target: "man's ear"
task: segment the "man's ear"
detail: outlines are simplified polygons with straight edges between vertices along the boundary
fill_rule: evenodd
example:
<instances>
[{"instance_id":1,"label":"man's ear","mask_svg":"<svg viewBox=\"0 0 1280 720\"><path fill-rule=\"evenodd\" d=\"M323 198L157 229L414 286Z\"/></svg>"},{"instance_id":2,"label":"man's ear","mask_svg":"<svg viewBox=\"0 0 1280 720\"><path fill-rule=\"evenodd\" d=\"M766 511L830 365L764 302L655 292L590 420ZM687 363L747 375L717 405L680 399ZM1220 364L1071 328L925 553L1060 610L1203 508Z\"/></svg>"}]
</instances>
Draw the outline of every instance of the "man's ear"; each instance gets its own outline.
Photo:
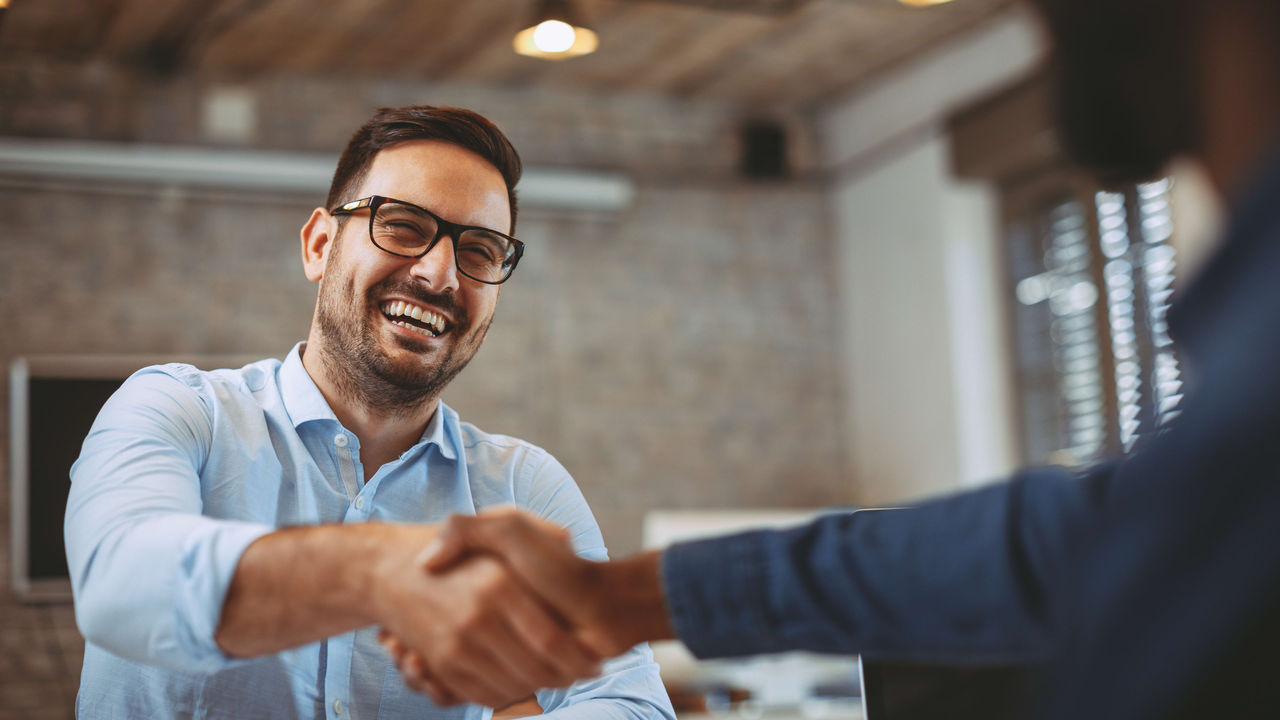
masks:
<instances>
[{"instance_id":1,"label":"man's ear","mask_svg":"<svg viewBox=\"0 0 1280 720\"><path fill-rule=\"evenodd\" d=\"M301 249L304 272L309 281L318 282L323 276L329 252L335 238L333 234L337 232L337 224L326 210L317 207L301 230Z\"/></svg>"}]
</instances>

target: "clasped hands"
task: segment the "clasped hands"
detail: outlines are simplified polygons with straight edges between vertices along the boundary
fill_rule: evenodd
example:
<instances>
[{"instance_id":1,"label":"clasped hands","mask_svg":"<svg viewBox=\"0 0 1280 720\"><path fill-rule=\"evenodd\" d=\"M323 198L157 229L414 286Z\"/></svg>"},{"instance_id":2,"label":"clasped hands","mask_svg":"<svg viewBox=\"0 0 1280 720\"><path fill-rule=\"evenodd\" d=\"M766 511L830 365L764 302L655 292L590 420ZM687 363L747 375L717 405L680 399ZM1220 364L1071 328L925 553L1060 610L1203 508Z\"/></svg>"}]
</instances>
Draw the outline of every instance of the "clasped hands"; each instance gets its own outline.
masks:
<instances>
[{"instance_id":1,"label":"clasped hands","mask_svg":"<svg viewBox=\"0 0 1280 720\"><path fill-rule=\"evenodd\" d=\"M498 708L530 696L536 689L561 687L600 674L603 660L620 654L641 641L670 635L659 586L656 554L610 563L591 562L576 556L566 530L517 510L503 508L473 516L454 516L444 523L436 537L390 592L380 593L384 622L379 638L394 660L408 687L427 694L442 707L467 701Z\"/></svg>"}]
</instances>

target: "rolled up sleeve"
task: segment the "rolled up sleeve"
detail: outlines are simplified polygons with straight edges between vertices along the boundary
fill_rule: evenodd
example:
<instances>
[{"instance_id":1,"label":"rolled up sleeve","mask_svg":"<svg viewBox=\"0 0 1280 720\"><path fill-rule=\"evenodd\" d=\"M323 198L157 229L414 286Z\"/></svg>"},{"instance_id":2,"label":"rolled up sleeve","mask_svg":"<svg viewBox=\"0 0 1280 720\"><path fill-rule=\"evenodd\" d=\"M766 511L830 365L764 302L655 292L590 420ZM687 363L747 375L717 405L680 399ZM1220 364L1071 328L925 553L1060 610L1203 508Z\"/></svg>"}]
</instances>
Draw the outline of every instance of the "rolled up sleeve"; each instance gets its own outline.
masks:
<instances>
[{"instance_id":1,"label":"rolled up sleeve","mask_svg":"<svg viewBox=\"0 0 1280 720\"><path fill-rule=\"evenodd\" d=\"M148 369L134 375L105 403L84 443L80 457L73 466L64 530L78 625L88 641L120 657L144 663L193 672L215 671L234 663L214 642L224 597L244 548L273 528L263 525L202 517L200 472L209 451L212 433L211 410L196 388L187 382L160 369Z\"/></svg>"}]
</instances>

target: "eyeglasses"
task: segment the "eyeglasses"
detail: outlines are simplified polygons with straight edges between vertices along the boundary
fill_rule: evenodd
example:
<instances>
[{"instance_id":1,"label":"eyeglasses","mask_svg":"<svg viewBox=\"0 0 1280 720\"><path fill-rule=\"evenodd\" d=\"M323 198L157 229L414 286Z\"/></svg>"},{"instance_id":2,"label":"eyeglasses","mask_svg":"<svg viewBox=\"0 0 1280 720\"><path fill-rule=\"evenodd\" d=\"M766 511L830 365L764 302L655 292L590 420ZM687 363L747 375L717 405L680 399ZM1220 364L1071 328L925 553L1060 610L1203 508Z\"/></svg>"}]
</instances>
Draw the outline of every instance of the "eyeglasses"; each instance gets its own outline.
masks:
<instances>
[{"instance_id":1,"label":"eyeglasses","mask_svg":"<svg viewBox=\"0 0 1280 720\"><path fill-rule=\"evenodd\" d=\"M513 237L482 227L461 225L447 221L424 208L408 202L376 195L346 203L329 211L333 215L351 215L364 208L370 209L369 237L375 247L393 255L409 258L421 258L433 249L442 236L448 235L452 241L456 266L459 272L469 278L485 284L501 284L510 277L523 253L525 244Z\"/></svg>"}]
</instances>

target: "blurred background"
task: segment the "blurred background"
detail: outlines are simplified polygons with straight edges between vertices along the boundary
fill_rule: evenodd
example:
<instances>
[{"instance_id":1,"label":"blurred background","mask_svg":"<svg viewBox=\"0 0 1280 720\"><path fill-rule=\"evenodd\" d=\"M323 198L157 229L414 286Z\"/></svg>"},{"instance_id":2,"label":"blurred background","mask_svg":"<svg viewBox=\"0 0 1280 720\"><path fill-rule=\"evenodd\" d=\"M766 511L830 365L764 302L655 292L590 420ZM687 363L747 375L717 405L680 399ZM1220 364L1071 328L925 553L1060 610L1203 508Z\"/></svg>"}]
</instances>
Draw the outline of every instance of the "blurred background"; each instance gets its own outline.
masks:
<instances>
[{"instance_id":1,"label":"blurred background","mask_svg":"<svg viewBox=\"0 0 1280 720\"><path fill-rule=\"evenodd\" d=\"M42 395L41 374L118 382L121 367L170 358L283 356L307 332L316 292L300 267L298 229L323 198L339 150L376 106L418 103L465 106L490 117L513 139L528 168L517 235L529 245L482 350L444 397L467 421L548 447L578 479L615 557L670 538L644 531L650 514L697 511L724 519L766 511L891 504L993 480L1025 463L1081 464L1120 451L1176 411L1180 372L1162 321L1174 285L1193 272L1219 216L1195 168L1174 168L1169 178L1136 187L1098 189L1067 167L1050 126L1050 100L1039 65L1046 48L1033 18L1012 0L960 0L921 8L889 0L579 0L571 5L531 0L174 0L0 0L0 362L15 369L0 384L6 412L0 425L0 717L70 717L83 648L66 594L40 593L46 553L58 558L65 468L37 473L37 438L80 433L68 403L87 394ZM512 45L516 34L553 14L594 33L595 51L565 59L520 55Z\"/></svg>"}]
</instances>

